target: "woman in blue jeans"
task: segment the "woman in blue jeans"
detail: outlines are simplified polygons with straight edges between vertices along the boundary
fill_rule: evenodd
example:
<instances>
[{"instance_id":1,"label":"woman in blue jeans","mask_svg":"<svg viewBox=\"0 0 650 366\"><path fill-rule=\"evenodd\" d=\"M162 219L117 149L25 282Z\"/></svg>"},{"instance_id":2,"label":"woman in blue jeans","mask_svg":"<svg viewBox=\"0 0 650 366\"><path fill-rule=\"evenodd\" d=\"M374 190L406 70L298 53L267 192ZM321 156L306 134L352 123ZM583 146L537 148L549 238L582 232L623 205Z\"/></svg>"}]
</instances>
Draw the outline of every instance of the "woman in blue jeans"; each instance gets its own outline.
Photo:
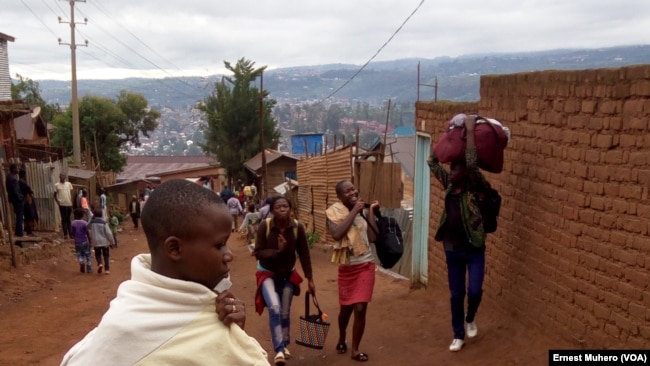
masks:
<instances>
[{"instance_id":1,"label":"woman in blue jeans","mask_svg":"<svg viewBox=\"0 0 650 366\"><path fill-rule=\"evenodd\" d=\"M485 267L485 236L481 214L478 205L478 195L490 186L478 168L474 132L476 116L463 115L453 117L463 119L467 134L466 142L465 161L451 162L450 173L445 170L433 152L427 161L432 173L442 185L445 190L445 209L442 214L435 239L444 243L451 300L452 325L454 338L449 348L453 352L462 350L466 334L470 339L478 334L475 316L481 301ZM467 313L464 306L466 293L468 300ZM467 292L465 287L466 274L469 274Z\"/></svg>"},{"instance_id":2,"label":"woman in blue jeans","mask_svg":"<svg viewBox=\"0 0 650 366\"><path fill-rule=\"evenodd\" d=\"M293 296L298 296L302 279L295 268L297 252L305 276L308 280L309 291L315 294L315 287L312 275L312 269L308 244L304 227L297 221L291 218L291 202L282 196L277 196L271 201L270 207L273 217L260 222L256 237L254 254L258 260L258 267L256 273L258 289L255 300L257 312L261 315L264 306L268 307L269 313L269 323L275 355L274 360L275 365L285 365L286 361L291 355L286 347L290 341L290 309Z\"/></svg>"}]
</instances>

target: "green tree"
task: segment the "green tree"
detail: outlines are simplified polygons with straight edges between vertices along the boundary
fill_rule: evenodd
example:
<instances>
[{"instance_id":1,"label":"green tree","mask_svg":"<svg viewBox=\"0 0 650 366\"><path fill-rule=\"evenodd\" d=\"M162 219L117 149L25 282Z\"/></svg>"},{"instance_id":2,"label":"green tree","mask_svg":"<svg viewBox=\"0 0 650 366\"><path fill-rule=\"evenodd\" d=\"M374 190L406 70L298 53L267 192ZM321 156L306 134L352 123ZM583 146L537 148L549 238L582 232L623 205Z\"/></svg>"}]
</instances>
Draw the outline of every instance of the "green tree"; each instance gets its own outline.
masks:
<instances>
[{"instance_id":1,"label":"green tree","mask_svg":"<svg viewBox=\"0 0 650 366\"><path fill-rule=\"evenodd\" d=\"M12 81L11 88L11 98L17 100L21 100L31 107L38 106L41 108L41 115L45 121L53 121L55 116L62 113L59 105L46 103L46 101L42 98L39 83L19 74L16 74L18 81L15 85Z\"/></svg>"},{"instance_id":2,"label":"green tree","mask_svg":"<svg viewBox=\"0 0 650 366\"><path fill-rule=\"evenodd\" d=\"M137 147L141 145L139 141L140 134L146 137L150 137L148 133L156 129L158 125L158 120L161 114L158 111L149 109L147 100L143 95L136 93L132 93L122 90L117 99L117 105L121 111L125 114L127 118L119 123L118 130L121 134L120 141L120 145L128 143Z\"/></svg>"},{"instance_id":3,"label":"green tree","mask_svg":"<svg viewBox=\"0 0 650 366\"><path fill-rule=\"evenodd\" d=\"M323 122L323 127L324 132L335 133L339 131L341 119L345 117L346 113L338 104L332 104L328 109L325 115Z\"/></svg>"},{"instance_id":4,"label":"green tree","mask_svg":"<svg viewBox=\"0 0 650 366\"><path fill-rule=\"evenodd\" d=\"M230 177L245 178L246 174L243 163L261 151L260 134L260 98L267 95L267 91L261 91L252 84L262 73L266 67L254 68L254 62L241 57L234 66L228 62L224 62L225 67L234 74L230 77L223 77L220 82L215 83L215 91L206 98L199 108L205 113L206 121L201 125L201 129L204 133L206 142L200 145L207 154L215 155ZM264 98L263 115L264 120L263 131L266 147L276 146L280 136L276 120L271 116L276 100Z\"/></svg>"},{"instance_id":5,"label":"green tree","mask_svg":"<svg viewBox=\"0 0 650 366\"><path fill-rule=\"evenodd\" d=\"M146 136L158 125L155 119L159 116L159 112L148 110L146 99L139 94L122 92L117 102L107 98L95 96L86 96L79 102L80 140L82 152L88 150L95 163L99 162L101 170L108 171L121 172L126 162L126 156L121 152L129 145L139 146L139 132ZM58 116L53 120L54 128L52 136L53 145L62 147L68 152L72 152L72 122L71 109Z\"/></svg>"}]
</instances>

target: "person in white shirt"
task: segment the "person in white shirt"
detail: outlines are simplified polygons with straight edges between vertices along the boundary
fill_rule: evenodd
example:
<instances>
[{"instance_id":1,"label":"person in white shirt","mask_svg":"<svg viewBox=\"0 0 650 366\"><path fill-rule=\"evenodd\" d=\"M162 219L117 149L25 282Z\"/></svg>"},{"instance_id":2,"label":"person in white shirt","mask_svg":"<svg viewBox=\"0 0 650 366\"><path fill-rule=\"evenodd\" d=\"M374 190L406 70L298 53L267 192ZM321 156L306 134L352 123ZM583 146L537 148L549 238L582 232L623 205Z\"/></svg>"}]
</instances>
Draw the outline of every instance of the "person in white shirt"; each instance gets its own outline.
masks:
<instances>
[{"instance_id":1,"label":"person in white shirt","mask_svg":"<svg viewBox=\"0 0 650 366\"><path fill-rule=\"evenodd\" d=\"M62 232L65 239L70 238L71 226L72 204L72 198L71 194L73 187L71 183L66 180L67 176L63 173L59 175L60 181L54 185L55 190L54 195L54 201L58 204L61 218Z\"/></svg>"}]
</instances>

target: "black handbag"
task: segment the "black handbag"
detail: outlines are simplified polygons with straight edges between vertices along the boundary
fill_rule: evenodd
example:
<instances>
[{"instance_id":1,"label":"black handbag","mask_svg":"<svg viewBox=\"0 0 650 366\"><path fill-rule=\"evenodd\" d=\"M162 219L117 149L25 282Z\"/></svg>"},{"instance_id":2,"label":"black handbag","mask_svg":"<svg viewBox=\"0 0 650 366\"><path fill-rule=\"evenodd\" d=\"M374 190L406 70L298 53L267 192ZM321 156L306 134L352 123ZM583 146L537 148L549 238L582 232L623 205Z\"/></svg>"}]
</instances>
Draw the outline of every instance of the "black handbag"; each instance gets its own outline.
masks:
<instances>
[{"instance_id":1,"label":"black handbag","mask_svg":"<svg viewBox=\"0 0 650 366\"><path fill-rule=\"evenodd\" d=\"M375 246L380 264L383 268L390 269L401 259L403 252L403 238L401 229L395 218L391 217L382 216L378 210L375 214L377 218L376 222L378 229L378 233L368 221L368 220L362 213L362 217L367 221L370 228L376 235Z\"/></svg>"},{"instance_id":2,"label":"black handbag","mask_svg":"<svg viewBox=\"0 0 650 366\"><path fill-rule=\"evenodd\" d=\"M319 306L315 295L313 295L313 302L318 311L318 314L309 314L310 310L310 303L309 299L311 292L306 290L305 297L305 316L300 316L299 325L299 334L296 340L296 344L317 349L323 349L330 325L330 323L323 320L323 313Z\"/></svg>"}]
</instances>

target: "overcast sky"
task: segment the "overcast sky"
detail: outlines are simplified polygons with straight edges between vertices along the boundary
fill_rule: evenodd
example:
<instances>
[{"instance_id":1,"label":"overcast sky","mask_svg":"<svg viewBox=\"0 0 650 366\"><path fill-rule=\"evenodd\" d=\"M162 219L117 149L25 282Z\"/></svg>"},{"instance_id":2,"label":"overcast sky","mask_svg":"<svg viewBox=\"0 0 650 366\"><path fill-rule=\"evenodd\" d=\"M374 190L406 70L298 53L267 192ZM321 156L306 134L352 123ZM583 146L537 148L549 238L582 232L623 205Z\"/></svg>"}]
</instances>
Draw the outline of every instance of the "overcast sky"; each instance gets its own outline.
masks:
<instances>
[{"instance_id":1,"label":"overcast sky","mask_svg":"<svg viewBox=\"0 0 650 366\"><path fill-rule=\"evenodd\" d=\"M89 47L78 47L77 58L78 79L111 79L127 77L158 77L188 75L211 75L223 72L223 60L234 62L242 57L255 61L257 66L267 65L271 68L336 63L362 64L369 60L420 4L422 0L256 0L221 1L207 0L89 0L76 3L75 22L88 18L88 24L77 25L76 44L89 40ZM374 60L388 60L415 57L429 58L491 52L500 53L570 48L596 48L623 45L650 44L650 0L424 0L420 8ZM56 20L70 21L70 5L68 0L2 0L0 31L17 39L9 45L10 72L13 78L17 73L35 80L53 79L70 80L70 47L58 44L57 38L70 43L70 26Z\"/></svg>"}]
</instances>

